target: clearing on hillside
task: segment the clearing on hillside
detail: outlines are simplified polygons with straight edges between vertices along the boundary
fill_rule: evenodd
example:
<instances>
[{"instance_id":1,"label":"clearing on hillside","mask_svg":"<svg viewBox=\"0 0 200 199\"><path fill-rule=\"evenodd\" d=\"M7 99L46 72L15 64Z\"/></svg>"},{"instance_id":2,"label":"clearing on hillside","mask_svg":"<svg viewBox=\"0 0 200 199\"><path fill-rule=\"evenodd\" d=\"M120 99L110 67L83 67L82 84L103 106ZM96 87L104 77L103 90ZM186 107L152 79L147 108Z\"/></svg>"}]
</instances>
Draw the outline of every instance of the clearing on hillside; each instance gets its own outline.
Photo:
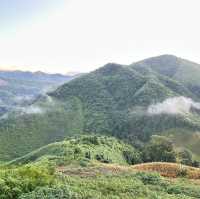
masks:
<instances>
[{"instance_id":1,"label":"clearing on hillside","mask_svg":"<svg viewBox=\"0 0 200 199\"><path fill-rule=\"evenodd\" d=\"M200 169L198 168L187 166L180 164L175 163L159 162L154 162L150 163L147 163L139 164L132 166L131 167L136 170L143 171L157 172L161 175L165 177L173 177L171 178L180 177L186 177L190 179L200 179Z\"/></svg>"}]
</instances>

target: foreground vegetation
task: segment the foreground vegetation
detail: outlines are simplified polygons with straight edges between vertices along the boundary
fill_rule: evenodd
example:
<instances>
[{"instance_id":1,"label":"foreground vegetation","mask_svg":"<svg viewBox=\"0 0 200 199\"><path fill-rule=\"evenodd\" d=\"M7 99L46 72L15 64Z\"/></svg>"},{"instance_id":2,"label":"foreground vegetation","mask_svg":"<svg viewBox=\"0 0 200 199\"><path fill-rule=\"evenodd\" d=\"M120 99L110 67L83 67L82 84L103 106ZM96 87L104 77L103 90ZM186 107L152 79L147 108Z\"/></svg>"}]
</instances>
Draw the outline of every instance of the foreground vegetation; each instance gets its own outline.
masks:
<instances>
[{"instance_id":1,"label":"foreground vegetation","mask_svg":"<svg viewBox=\"0 0 200 199\"><path fill-rule=\"evenodd\" d=\"M16 168L8 169L1 169L0 176L0 198L3 199L77 199L120 199L124 198L129 199L135 198L136 199L186 199L190 199L199 198L200 192L199 185L185 178L173 180L161 177L159 174L153 173L148 173L126 170L119 172L115 171L114 166L112 171L106 169L106 166L102 172L94 175L79 175L81 168L77 168L77 173L72 172L65 174L56 172L51 168L44 168L40 166L28 165Z\"/></svg>"},{"instance_id":2,"label":"foreground vegetation","mask_svg":"<svg viewBox=\"0 0 200 199\"><path fill-rule=\"evenodd\" d=\"M79 135L79 136L68 138L61 142L57 142L47 145L32 152L26 155L8 162L7 161L7 165L15 165L31 163L39 164L48 161L56 165L62 166L73 165L77 165L86 166L92 162L97 161L103 163L115 163L123 165L132 165L140 163L151 162L170 162L179 163L195 167L199 167L199 162L193 159L192 153L190 151L183 149L176 149L173 144L173 143L169 138L162 136L152 136L151 140L148 142L139 146L135 147L117 139L113 137L92 135Z\"/></svg>"},{"instance_id":3,"label":"foreground vegetation","mask_svg":"<svg viewBox=\"0 0 200 199\"><path fill-rule=\"evenodd\" d=\"M200 182L200 169L182 165L175 163L155 163L135 164L145 160L142 158L155 158L155 155L160 155L161 160L171 160L176 159L176 155L169 140L159 136L152 138L152 141L141 152L129 145L112 137L98 136L95 135L91 136L83 136L73 137L62 142L50 144L24 156L4 164L0 168L0 198L3 199L133 199L190 199L199 198L200 192L199 184ZM158 150L160 154L154 153ZM161 176L166 176L171 178L165 178Z\"/></svg>"}]
</instances>

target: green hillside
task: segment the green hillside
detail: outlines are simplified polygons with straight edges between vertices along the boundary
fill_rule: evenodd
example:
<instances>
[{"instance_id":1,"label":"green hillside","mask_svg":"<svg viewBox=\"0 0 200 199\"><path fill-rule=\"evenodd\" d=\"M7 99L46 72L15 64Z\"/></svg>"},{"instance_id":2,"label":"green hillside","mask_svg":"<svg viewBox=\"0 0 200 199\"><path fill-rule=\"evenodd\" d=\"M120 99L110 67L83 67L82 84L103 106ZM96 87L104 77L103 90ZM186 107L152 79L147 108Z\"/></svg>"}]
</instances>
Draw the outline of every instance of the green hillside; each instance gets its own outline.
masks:
<instances>
[{"instance_id":1,"label":"green hillside","mask_svg":"<svg viewBox=\"0 0 200 199\"><path fill-rule=\"evenodd\" d=\"M155 173L135 172L126 172L128 171L115 172L104 167L104 173L98 173L92 176L87 176L85 169L82 169L85 173L85 176L80 176L81 169L77 170L80 173L75 175L73 173L66 175L50 172L46 168L33 166L23 166L16 169L8 169L0 172L1 187L0 188L0 197L3 199L50 199L50 198L65 199L113 199L111 198L120 199L124 198L129 199L153 199L157 198L162 199L198 199L200 192L199 185L192 181L185 178L171 179L164 178ZM91 173L94 170L90 169Z\"/></svg>"},{"instance_id":2,"label":"green hillside","mask_svg":"<svg viewBox=\"0 0 200 199\"><path fill-rule=\"evenodd\" d=\"M114 135L120 136L121 138L138 136L142 139L146 140L151 135L167 129L183 126L187 129L199 129L199 123L193 120L199 120L199 116L192 117L192 115L188 121L188 116L179 114L173 115L164 114L151 116L145 113L149 105L164 101L165 99L180 96L184 96L195 100L198 99L197 95L182 83L161 74L156 73L147 66L148 72L146 72L146 68L142 66L140 67L124 66L116 64L107 64L106 66L81 78L75 80L58 88L56 91L49 94L60 100L66 101L68 97L73 96L79 98L85 111L85 126L84 131L89 132L108 133Z\"/></svg>"},{"instance_id":3,"label":"green hillside","mask_svg":"<svg viewBox=\"0 0 200 199\"><path fill-rule=\"evenodd\" d=\"M78 136L73 138L69 138L64 141L60 142L56 142L43 147L36 150L24 156L11 161L11 162L7 163L13 165L19 164L34 163L39 163L45 161L53 162L57 165L63 166L66 165L86 165L93 161L105 163L115 163L127 166L128 162L126 154L128 153L131 158L132 156L132 163L137 163L139 160L139 154L133 147L122 142L113 137L97 136L96 135L88 136L84 136Z\"/></svg>"},{"instance_id":4,"label":"green hillside","mask_svg":"<svg viewBox=\"0 0 200 199\"><path fill-rule=\"evenodd\" d=\"M102 68L81 78L76 79L68 84L63 85L50 95L55 97L60 100L64 101L71 96L75 96L80 99L86 113L85 118L86 116L85 130L89 132L95 132L118 133L129 131L125 128L129 127L128 120L131 115L131 111L136 109L136 107L144 107L144 108L153 103L160 102L169 97L180 96L184 96L193 97L193 94L189 90L179 83L166 77L157 77L152 73L148 73L148 75L144 75L126 66L112 64L108 64Z\"/></svg>"},{"instance_id":5,"label":"green hillside","mask_svg":"<svg viewBox=\"0 0 200 199\"><path fill-rule=\"evenodd\" d=\"M133 147L112 137L90 135L92 136L79 136L67 139L64 141L50 144L32 152L20 158L14 160L0 167L0 198L5 199L48 199L52 198L65 199L108 199L112 198L119 199L125 198L130 199L134 198L147 199L152 199L156 198L163 199L167 198L176 199L192 199L199 198L200 190L197 177L200 177L200 171L198 168L186 167L182 165L169 163L141 164L133 166L129 165L137 162L139 154ZM164 167L165 174L170 176L172 172L177 178L163 178L160 174ZM156 168L155 172L141 171L147 167Z\"/></svg>"},{"instance_id":6,"label":"green hillside","mask_svg":"<svg viewBox=\"0 0 200 199\"><path fill-rule=\"evenodd\" d=\"M182 61L173 56L166 55L146 60L127 66L118 64L110 63L95 71L72 80L60 87L43 98L39 98L25 109L12 112L0 121L0 160L11 160L52 142L63 140L66 137L77 134L88 133L95 133L115 136L122 139L127 140L134 145L138 140L144 142L148 141L153 134L161 134L171 129L177 129L181 128L189 132L199 131L200 127L200 120L198 98L198 93L193 91L188 83L190 79L185 77L187 81L183 82L174 76L176 68L182 67L184 68L189 67L187 75L197 73L198 64L194 67L190 67L185 64L181 65ZM168 99L172 99L173 103L178 106L177 98L183 104L181 109L186 106L183 112L173 113L167 113L168 109L172 111L173 107L167 108L164 106L169 105ZM154 114L149 113L149 107L157 104L165 108L163 112ZM199 86L198 82L194 81L193 86Z\"/></svg>"},{"instance_id":7,"label":"green hillside","mask_svg":"<svg viewBox=\"0 0 200 199\"><path fill-rule=\"evenodd\" d=\"M200 95L200 65L196 63L171 55L164 55L160 56L147 59L144 60L133 64L131 66L136 69L141 68L141 67L146 69L147 70L152 71L157 73L171 78L181 83L187 87L194 93L199 97Z\"/></svg>"},{"instance_id":8,"label":"green hillside","mask_svg":"<svg viewBox=\"0 0 200 199\"><path fill-rule=\"evenodd\" d=\"M82 107L80 105L77 99L73 98L64 103L53 101L49 97L45 97L39 99L33 106L27 106L22 112L21 110L10 113L7 118L0 120L0 141L1 145L0 150L0 160L10 160L25 154L45 145L55 141L62 140L68 135L73 135L82 133L83 123Z\"/></svg>"}]
</instances>

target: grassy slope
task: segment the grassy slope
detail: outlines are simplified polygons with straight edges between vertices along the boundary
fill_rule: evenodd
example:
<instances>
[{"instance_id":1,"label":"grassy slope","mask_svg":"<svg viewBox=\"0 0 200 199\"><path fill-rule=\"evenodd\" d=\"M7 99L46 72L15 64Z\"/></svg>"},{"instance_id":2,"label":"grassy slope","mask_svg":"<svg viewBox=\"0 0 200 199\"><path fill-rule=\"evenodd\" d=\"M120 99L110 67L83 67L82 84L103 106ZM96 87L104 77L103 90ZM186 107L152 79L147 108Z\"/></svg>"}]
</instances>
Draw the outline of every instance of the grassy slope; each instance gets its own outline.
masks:
<instances>
[{"instance_id":1,"label":"grassy slope","mask_svg":"<svg viewBox=\"0 0 200 199\"><path fill-rule=\"evenodd\" d=\"M180 180L175 182L171 182L168 180L162 178L155 174L147 174L139 173L141 174L128 173L123 174L107 175L102 175L98 177L89 177L85 178L75 177L67 177L65 181L74 192L78 193L79 196L84 199L88 198L91 199L95 197L97 199L119 199L123 198L130 199L153 199L157 198L162 199L191 199L198 198L200 189L198 185L195 185L185 180L184 182Z\"/></svg>"},{"instance_id":2,"label":"grassy slope","mask_svg":"<svg viewBox=\"0 0 200 199\"><path fill-rule=\"evenodd\" d=\"M127 170L118 166L107 166L101 167L102 170L94 175L88 175L85 170L89 170L91 174L95 168L77 168L75 175L73 170L69 173L65 173L57 172L54 174L48 171L47 168L30 165L26 166L21 166L17 168L13 168L4 170L0 170L0 180L1 184L0 189L0 197L6 199L14 198L19 199L30 199L46 197L47 198L63 198L64 196L70 199L123 199L121 198L130 199L195 199L199 198L200 193L199 182L198 180L192 181L185 178L177 179L166 179L155 173L147 173ZM79 174L84 173L84 176ZM98 166L95 171L99 168Z\"/></svg>"},{"instance_id":3,"label":"grassy slope","mask_svg":"<svg viewBox=\"0 0 200 199\"><path fill-rule=\"evenodd\" d=\"M164 199L168 198L173 199L190 199L199 198L200 190L199 183L200 173L199 169L168 163L160 163L142 164L129 167L123 155L123 151L135 151L132 147L112 137L96 136L79 136L76 138L72 138L64 141L51 144L41 148L9 163L6 168L0 168L0 197L7 199L13 198L20 199L29 199L40 198L49 195L47 198L54 198L59 196L63 196L63 191L70 192L68 198L72 199L119 199L123 198L130 199L134 198L139 199ZM113 163L102 163L95 158L97 154L104 154L105 159L111 159ZM90 160L91 164L81 164L85 158L85 154L89 152L91 156ZM158 173L164 176L171 177L183 177L185 178L170 179L161 177ZM53 174L52 162L57 171ZM196 179L192 181L187 178ZM43 186L44 191L40 192ZM187 168L187 172L183 172Z\"/></svg>"},{"instance_id":4,"label":"grassy slope","mask_svg":"<svg viewBox=\"0 0 200 199\"><path fill-rule=\"evenodd\" d=\"M76 164L78 165L85 162L86 164L90 162L97 161L97 155L103 157L98 161L106 161L114 163L123 164L128 164L124 156L123 152L127 151L137 154L134 148L112 137L96 136L97 135L89 136L79 136L75 138L70 138L65 140L65 141L53 143L46 146L38 149L22 157L15 159L7 164L23 164L33 162L40 162L44 160L48 160L55 163L61 165Z\"/></svg>"},{"instance_id":5,"label":"grassy slope","mask_svg":"<svg viewBox=\"0 0 200 199\"><path fill-rule=\"evenodd\" d=\"M159 163L143 164L132 166L128 166L122 154L123 150L130 150L133 148L111 137L98 136L81 136L83 137L72 138L65 141L48 145L37 150L23 157L9 163L13 166L5 170L1 167L0 172L0 180L2 184L2 192L6 188L5 199L9 198L8 193L12 197L11 192L16 198L23 199L31 199L49 194L54 199L57 194L63 195L62 190L66 192L70 191L70 196L67 198L80 199L78 198L87 199L119 199L123 198L130 199L134 198L147 199L167 199L191 199L198 198L200 193L199 180L191 181L187 177L195 179L200 177L200 173L199 169L192 168L169 163ZM102 163L95 161L96 154L106 154L115 164ZM90 151L92 164L82 166L76 163L80 162L88 151ZM46 166L48 162L54 162L57 166L56 173L52 176L52 172L48 172L47 168L53 168ZM161 177L158 173L164 176L171 177L176 177L180 176L185 178L170 179ZM60 160L65 157L65 164L60 165ZM187 175L183 175L183 169L187 169ZM41 187L45 187L43 192L41 194ZM13 186L16 182L15 189L9 188ZM20 166L15 167L15 164L20 164ZM6 187L4 182L8 183ZM0 197L3 193L0 192ZM4 173L6 173L6 179Z\"/></svg>"}]
</instances>

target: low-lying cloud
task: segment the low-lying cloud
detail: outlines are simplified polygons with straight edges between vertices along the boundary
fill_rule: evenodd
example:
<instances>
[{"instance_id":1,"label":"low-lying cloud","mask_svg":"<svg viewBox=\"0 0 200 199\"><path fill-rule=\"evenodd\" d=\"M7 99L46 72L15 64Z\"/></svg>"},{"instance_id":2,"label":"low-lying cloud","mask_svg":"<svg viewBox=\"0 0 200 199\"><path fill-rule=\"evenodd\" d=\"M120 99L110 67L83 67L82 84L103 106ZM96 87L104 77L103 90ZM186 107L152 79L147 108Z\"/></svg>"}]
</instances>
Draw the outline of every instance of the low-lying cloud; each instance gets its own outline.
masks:
<instances>
[{"instance_id":1,"label":"low-lying cloud","mask_svg":"<svg viewBox=\"0 0 200 199\"><path fill-rule=\"evenodd\" d=\"M25 95L23 96L18 96L14 97L14 101L16 101L18 103L26 101L30 101L34 99L35 96L33 95Z\"/></svg>"},{"instance_id":2,"label":"low-lying cloud","mask_svg":"<svg viewBox=\"0 0 200 199\"><path fill-rule=\"evenodd\" d=\"M45 96L45 102L47 106L33 105L21 108L22 113L25 114L43 114L50 108L54 106L55 106L55 104L53 100L50 96L46 95Z\"/></svg>"},{"instance_id":3,"label":"low-lying cloud","mask_svg":"<svg viewBox=\"0 0 200 199\"><path fill-rule=\"evenodd\" d=\"M31 107L23 108L22 111L23 113L28 114L43 114L44 112L44 111L41 107L37 106L29 106Z\"/></svg>"},{"instance_id":4,"label":"low-lying cloud","mask_svg":"<svg viewBox=\"0 0 200 199\"><path fill-rule=\"evenodd\" d=\"M177 97L169 98L160 103L154 104L149 106L147 110L147 113L152 115L161 114L180 114L189 113L191 109L191 108L200 109L200 103L196 102L195 102L190 98L185 97L183 96L179 96L181 97Z\"/></svg>"}]
</instances>

